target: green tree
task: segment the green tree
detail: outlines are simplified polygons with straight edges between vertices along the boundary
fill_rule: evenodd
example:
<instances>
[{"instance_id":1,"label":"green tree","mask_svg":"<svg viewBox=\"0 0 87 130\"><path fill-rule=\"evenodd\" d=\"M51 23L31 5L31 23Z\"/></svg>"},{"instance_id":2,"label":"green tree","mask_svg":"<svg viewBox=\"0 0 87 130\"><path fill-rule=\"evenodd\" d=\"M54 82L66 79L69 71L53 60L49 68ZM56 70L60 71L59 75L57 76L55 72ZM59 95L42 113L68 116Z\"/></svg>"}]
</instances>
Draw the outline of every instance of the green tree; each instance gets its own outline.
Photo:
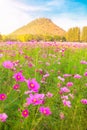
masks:
<instances>
[{"instance_id":1,"label":"green tree","mask_svg":"<svg viewBox=\"0 0 87 130\"><path fill-rule=\"evenodd\" d=\"M79 42L80 40L80 28L78 27L72 27L74 28L70 28L66 34L66 40L72 42Z\"/></svg>"},{"instance_id":2,"label":"green tree","mask_svg":"<svg viewBox=\"0 0 87 130\"><path fill-rule=\"evenodd\" d=\"M87 42L87 26L84 26L82 30L82 35L81 39L83 42Z\"/></svg>"}]
</instances>

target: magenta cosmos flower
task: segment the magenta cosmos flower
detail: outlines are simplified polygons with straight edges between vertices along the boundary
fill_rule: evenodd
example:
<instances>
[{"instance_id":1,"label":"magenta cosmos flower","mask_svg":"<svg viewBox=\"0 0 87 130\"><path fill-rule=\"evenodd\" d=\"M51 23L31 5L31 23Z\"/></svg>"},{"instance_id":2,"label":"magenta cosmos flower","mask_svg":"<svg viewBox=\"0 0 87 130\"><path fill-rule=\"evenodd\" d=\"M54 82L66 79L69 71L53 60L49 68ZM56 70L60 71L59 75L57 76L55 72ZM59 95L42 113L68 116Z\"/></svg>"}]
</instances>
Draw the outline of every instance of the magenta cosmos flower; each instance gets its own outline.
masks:
<instances>
[{"instance_id":1,"label":"magenta cosmos flower","mask_svg":"<svg viewBox=\"0 0 87 130\"><path fill-rule=\"evenodd\" d=\"M84 76L87 76L87 72L85 72Z\"/></svg>"},{"instance_id":2,"label":"magenta cosmos flower","mask_svg":"<svg viewBox=\"0 0 87 130\"><path fill-rule=\"evenodd\" d=\"M83 104L87 104L87 99L82 99L81 102Z\"/></svg>"},{"instance_id":3,"label":"magenta cosmos flower","mask_svg":"<svg viewBox=\"0 0 87 130\"><path fill-rule=\"evenodd\" d=\"M43 115L50 116L48 115L52 114L49 107L40 107L39 109L40 113L45 114Z\"/></svg>"},{"instance_id":4,"label":"magenta cosmos flower","mask_svg":"<svg viewBox=\"0 0 87 130\"><path fill-rule=\"evenodd\" d=\"M12 69L14 66L12 62L10 61L5 61L4 63L3 61L3 66L8 69Z\"/></svg>"},{"instance_id":5,"label":"magenta cosmos flower","mask_svg":"<svg viewBox=\"0 0 87 130\"><path fill-rule=\"evenodd\" d=\"M17 81L24 82L25 80L24 75L23 77L22 72L17 72L19 73L14 74L13 78L17 79L15 80Z\"/></svg>"},{"instance_id":6,"label":"magenta cosmos flower","mask_svg":"<svg viewBox=\"0 0 87 130\"><path fill-rule=\"evenodd\" d=\"M72 87L73 86L73 82L69 82L65 85L68 87Z\"/></svg>"},{"instance_id":7,"label":"magenta cosmos flower","mask_svg":"<svg viewBox=\"0 0 87 130\"><path fill-rule=\"evenodd\" d=\"M33 96L31 93L29 98L27 98L27 104L30 105L31 104L36 105L43 104L44 100L44 94L34 94Z\"/></svg>"},{"instance_id":8,"label":"magenta cosmos flower","mask_svg":"<svg viewBox=\"0 0 87 130\"><path fill-rule=\"evenodd\" d=\"M40 86L36 80L34 79L30 80L30 78L27 82L28 88L34 92L38 92L38 90L40 87Z\"/></svg>"},{"instance_id":9,"label":"magenta cosmos flower","mask_svg":"<svg viewBox=\"0 0 87 130\"><path fill-rule=\"evenodd\" d=\"M29 112L28 109L26 109L22 111L22 116L26 118L29 116Z\"/></svg>"},{"instance_id":10,"label":"magenta cosmos flower","mask_svg":"<svg viewBox=\"0 0 87 130\"><path fill-rule=\"evenodd\" d=\"M18 90L20 87L20 85L19 84L15 84L13 87L14 90Z\"/></svg>"},{"instance_id":11,"label":"magenta cosmos flower","mask_svg":"<svg viewBox=\"0 0 87 130\"><path fill-rule=\"evenodd\" d=\"M7 97L7 95L3 93L1 94L0 95L0 100L5 100Z\"/></svg>"},{"instance_id":12,"label":"magenta cosmos flower","mask_svg":"<svg viewBox=\"0 0 87 130\"><path fill-rule=\"evenodd\" d=\"M2 113L1 115L0 113L0 120L1 122L5 122L8 117L6 113Z\"/></svg>"}]
</instances>

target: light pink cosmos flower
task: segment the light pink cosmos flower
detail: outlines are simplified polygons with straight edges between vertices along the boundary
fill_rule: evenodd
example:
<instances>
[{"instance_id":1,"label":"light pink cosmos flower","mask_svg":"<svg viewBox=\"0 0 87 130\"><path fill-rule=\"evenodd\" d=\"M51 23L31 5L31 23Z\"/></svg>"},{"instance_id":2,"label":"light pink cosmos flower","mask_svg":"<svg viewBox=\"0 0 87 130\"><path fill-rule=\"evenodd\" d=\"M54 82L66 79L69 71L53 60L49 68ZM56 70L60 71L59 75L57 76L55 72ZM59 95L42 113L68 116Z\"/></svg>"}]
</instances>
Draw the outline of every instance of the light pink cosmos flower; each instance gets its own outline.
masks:
<instances>
[{"instance_id":1,"label":"light pink cosmos flower","mask_svg":"<svg viewBox=\"0 0 87 130\"><path fill-rule=\"evenodd\" d=\"M12 69L14 67L13 62L9 61L5 61L4 63L3 61L3 66L8 69Z\"/></svg>"},{"instance_id":2,"label":"light pink cosmos flower","mask_svg":"<svg viewBox=\"0 0 87 130\"><path fill-rule=\"evenodd\" d=\"M82 99L81 102L83 104L87 104L87 99Z\"/></svg>"},{"instance_id":3,"label":"light pink cosmos flower","mask_svg":"<svg viewBox=\"0 0 87 130\"><path fill-rule=\"evenodd\" d=\"M87 86L87 83L85 83L85 86Z\"/></svg>"},{"instance_id":4,"label":"light pink cosmos flower","mask_svg":"<svg viewBox=\"0 0 87 130\"><path fill-rule=\"evenodd\" d=\"M75 74L74 77L75 78L79 79L83 77L82 76L78 74Z\"/></svg>"},{"instance_id":5,"label":"light pink cosmos flower","mask_svg":"<svg viewBox=\"0 0 87 130\"><path fill-rule=\"evenodd\" d=\"M29 98L27 98L27 104L30 105L30 104L37 105L45 103L44 102L44 94L33 94L35 95L32 94L31 93Z\"/></svg>"},{"instance_id":6,"label":"light pink cosmos flower","mask_svg":"<svg viewBox=\"0 0 87 130\"><path fill-rule=\"evenodd\" d=\"M71 102L70 101L63 99L65 100L62 100L64 106L72 107L71 106Z\"/></svg>"},{"instance_id":7,"label":"light pink cosmos flower","mask_svg":"<svg viewBox=\"0 0 87 130\"><path fill-rule=\"evenodd\" d=\"M25 80L24 75L23 77L22 72L17 72L19 73L14 74L13 78L17 79L15 80L17 81L24 82Z\"/></svg>"},{"instance_id":8,"label":"light pink cosmos flower","mask_svg":"<svg viewBox=\"0 0 87 130\"><path fill-rule=\"evenodd\" d=\"M37 79L30 79L26 81L29 89L33 91L34 92L38 92L38 91L40 87L40 86L36 80Z\"/></svg>"},{"instance_id":9,"label":"light pink cosmos flower","mask_svg":"<svg viewBox=\"0 0 87 130\"><path fill-rule=\"evenodd\" d=\"M49 107L40 107L39 109L40 113L45 114L43 115L50 116L48 115L52 114Z\"/></svg>"},{"instance_id":10,"label":"light pink cosmos flower","mask_svg":"<svg viewBox=\"0 0 87 130\"><path fill-rule=\"evenodd\" d=\"M3 54L0 54L0 58L3 57Z\"/></svg>"},{"instance_id":11,"label":"light pink cosmos flower","mask_svg":"<svg viewBox=\"0 0 87 130\"><path fill-rule=\"evenodd\" d=\"M1 94L0 95L0 100L2 100L2 101L6 99L7 97L7 95L3 93Z\"/></svg>"},{"instance_id":12,"label":"light pink cosmos flower","mask_svg":"<svg viewBox=\"0 0 87 130\"><path fill-rule=\"evenodd\" d=\"M63 96L65 95L61 96L61 100L62 99L68 100L68 96L66 95L67 96Z\"/></svg>"},{"instance_id":13,"label":"light pink cosmos flower","mask_svg":"<svg viewBox=\"0 0 87 130\"><path fill-rule=\"evenodd\" d=\"M65 85L68 87L72 87L73 86L73 82L69 82Z\"/></svg>"},{"instance_id":14,"label":"light pink cosmos flower","mask_svg":"<svg viewBox=\"0 0 87 130\"><path fill-rule=\"evenodd\" d=\"M83 60L82 59L80 63L83 64L87 64L87 61Z\"/></svg>"},{"instance_id":15,"label":"light pink cosmos flower","mask_svg":"<svg viewBox=\"0 0 87 130\"><path fill-rule=\"evenodd\" d=\"M22 116L26 118L29 116L29 112L28 109L26 109L22 111Z\"/></svg>"},{"instance_id":16,"label":"light pink cosmos flower","mask_svg":"<svg viewBox=\"0 0 87 130\"><path fill-rule=\"evenodd\" d=\"M0 113L0 120L1 122L5 122L8 117L6 113L2 113L1 115Z\"/></svg>"}]
</instances>

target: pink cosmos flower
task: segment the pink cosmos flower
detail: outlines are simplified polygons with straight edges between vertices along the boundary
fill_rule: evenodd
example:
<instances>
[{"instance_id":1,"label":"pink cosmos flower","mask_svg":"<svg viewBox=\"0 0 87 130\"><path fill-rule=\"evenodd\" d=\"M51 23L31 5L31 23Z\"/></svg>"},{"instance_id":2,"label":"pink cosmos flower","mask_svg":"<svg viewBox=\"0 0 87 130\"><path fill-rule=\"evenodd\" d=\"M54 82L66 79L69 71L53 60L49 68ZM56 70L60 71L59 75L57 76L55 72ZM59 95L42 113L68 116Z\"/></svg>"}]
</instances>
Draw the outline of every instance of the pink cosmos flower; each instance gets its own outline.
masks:
<instances>
[{"instance_id":1,"label":"pink cosmos flower","mask_svg":"<svg viewBox=\"0 0 87 130\"><path fill-rule=\"evenodd\" d=\"M33 94L35 95L32 94L31 93L29 98L27 98L27 104L30 105L30 104L37 105L45 103L44 102L44 94Z\"/></svg>"},{"instance_id":2,"label":"pink cosmos flower","mask_svg":"<svg viewBox=\"0 0 87 130\"><path fill-rule=\"evenodd\" d=\"M48 83L46 82L46 78L42 78L40 82L44 84Z\"/></svg>"},{"instance_id":3,"label":"pink cosmos flower","mask_svg":"<svg viewBox=\"0 0 87 130\"><path fill-rule=\"evenodd\" d=\"M39 110L41 113L47 116L50 116L48 115L52 114L49 107L40 107Z\"/></svg>"},{"instance_id":4,"label":"pink cosmos flower","mask_svg":"<svg viewBox=\"0 0 87 130\"><path fill-rule=\"evenodd\" d=\"M87 86L87 83L85 83L85 86Z\"/></svg>"},{"instance_id":5,"label":"pink cosmos flower","mask_svg":"<svg viewBox=\"0 0 87 130\"><path fill-rule=\"evenodd\" d=\"M8 117L6 113L2 113L1 115L0 113L0 120L1 122L5 122Z\"/></svg>"},{"instance_id":6,"label":"pink cosmos flower","mask_svg":"<svg viewBox=\"0 0 87 130\"><path fill-rule=\"evenodd\" d=\"M28 109L26 109L22 111L22 116L26 118L29 116L29 112Z\"/></svg>"},{"instance_id":7,"label":"pink cosmos flower","mask_svg":"<svg viewBox=\"0 0 87 130\"><path fill-rule=\"evenodd\" d=\"M81 102L83 104L87 104L87 99L82 99Z\"/></svg>"},{"instance_id":8,"label":"pink cosmos flower","mask_svg":"<svg viewBox=\"0 0 87 130\"><path fill-rule=\"evenodd\" d=\"M74 99L74 95L70 93L69 92L69 96L73 99Z\"/></svg>"},{"instance_id":9,"label":"pink cosmos flower","mask_svg":"<svg viewBox=\"0 0 87 130\"><path fill-rule=\"evenodd\" d=\"M46 78L50 76L49 73L45 73L47 74L43 75L43 78Z\"/></svg>"},{"instance_id":10,"label":"pink cosmos flower","mask_svg":"<svg viewBox=\"0 0 87 130\"><path fill-rule=\"evenodd\" d=\"M1 94L0 95L0 100L5 100L7 97L7 95L3 93Z\"/></svg>"},{"instance_id":11,"label":"pink cosmos flower","mask_svg":"<svg viewBox=\"0 0 87 130\"><path fill-rule=\"evenodd\" d=\"M64 106L72 107L71 106L71 102L64 99L65 100L62 100Z\"/></svg>"},{"instance_id":12,"label":"pink cosmos flower","mask_svg":"<svg viewBox=\"0 0 87 130\"><path fill-rule=\"evenodd\" d=\"M61 94L70 92L70 91L67 87L63 87L61 88L59 93Z\"/></svg>"},{"instance_id":13,"label":"pink cosmos flower","mask_svg":"<svg viewBox=\"0 0 87 130\"><path fill-rule=\"evenodd\" d=\"M73 82L69 82L65 85L68 87L72 87L73 86Z\"/></svg>"},{"instance_id":14,"label":"pink cosmos flower","mask_svg":"<svg viewBox=\"0 0 87 130\"><path fill-rule=\"evenodd\" d=\"M33 66L36 66L31 62L29 62L28 65L31 69Z\"/></svg>"},{"instance_id":15,"label":"pink cosmos flower","mask_svg":"<svg viewBox=\"0 0 87 130\"><path fill-rule=\"evenodd\" d=\"M75 73L74 78L76 78L80 79L82 76L78 74L76 74Z\"/></svg>"},{"instance_id":16,"label":"pink cosmos flower","mask_svg":"<svg viewBox=\"0 0 87 130\"><path fill-rule=\"evenodd\" d=\"M15 84L13 87L14 90L18 90L20 87L20 85L19 84Z\"/></svg>"},{"instance_id":17,"label":"pink cosmos flower","mask_svg":"<svg viewBox=\"0 0 87 130\"><path fill-rule=\"evenodd\" d=\"M62 81L63 82L66 80L60 76L58 76L58 79Z\"/></svg>"},{"instance_id":18,"label":"pink cosmos flower","mask_svg":"<svg viewBox=\"0 0 87 130\"><path fill-rule=\"evenodd\" d=\"M64 119L64 117L65 117L63 112L60 112L60 116L59 114L60 118L60 119Z\"/></svg>"},{"instance_id":19,"label":"pink cosmos flower","mask_svg":"<svg viewBox=\"0 0 87 130\"><path fill-rule=\"evenodd\" d=\"M51 64L48 62L46 62L46 66L49 66Z\"/></svg>"},{"instance_id":20,"label":"pink cosmos flower","mask_svg":"<svg viewBox=\"0 0 87 130\"><path fill-rule=\"evenodd\" d=\"M44 73L42 69L39 69L39 73L42 74Z\"/></svg>"},{"instance_id":21,"label":"pink cosmos flower","mask_svg":"<svg viewBox=\"0 0 87 130\"><path fill-rule=\"evenodd\" d=\"M46 96L49 98L53 96L53 94L49 92L47 92Z\"/></svg>"},{"instance_id":22,"label":"pink cosmos flower","mask_svg":"<svg viewBox=\"0 0 87 130\"><path fill-rule=\"evenodd\" d=\"M83 64L87 64L87 61L81 60L81 62L79 63Z\"/></svg>"},{"instance_id":23,"label":"pink cosmos flower","mask_svg":"<svg viewBox=\"0 0 87 130\"><path fill-rule=\"evenodd\" d=\"M29 91L25 91L24 94L28 95L26 94L30 94L34 91L30 90L32 91L27 90Z\"/></svg>"},{"instance_id":24,"label":"pink cosmos flower","mask_svg":"<svg viewBox=\"0 0 87 130\"><path fill-rule=\"evenodd\" d=\"M17 79L15 80L17 81L24 82L25 80L24 75L23 77L22 72L17 72L19 73L14 74L13 78Z\"/></svg>"},{"instance_id":25,"label":"pink cosmos flower","mask_svg":"<svg viewBox=\"0 0 87 130\"><path fill-rule=\"evenodd\" d=\"M63 75L65 79L66 78L72 76L71 74L65 74Z\"/></svg>"},{"instance_id":26,"label":"pink cosmos flower","mask_svg":"<svg viewBox=\"0 0 87 130\"><path fill-rule=\"evenodd\" d=\"M68 100L68 96L61 96L61 100L62 99Z\"/></svg>"},{"instance_id":27,"label":"pink cosmos flower","mask_svg":"<svg viewBox=\"0 0 87 130\"><path fill-rule=\"evenodd\" d=\"M37 79L32 79L31 81L30 78L27 82L28 88L34 92L38 92L38 90L40 87L40 86L36 80Z\"/></svg>"},{"instance_id":28,"label":"pink cosmos flower","mask_svg":"<svg viewBox=\"0 0 87 130\"><path fill-rule=\"evenodd\" d=\"M85 72L84 76L87 76L87 72Z\"/></svg>"},{"instance_id":29,"label":"pink cosmos flower","mask_svg":"<svg viewBox=\"0 0 87 130\"><path fill-rule=\"evenodd\" d=\"M3 66L8 69L12 69L14 66L12 62L10 61L5 61L4 63L3 61Z\"/></svg>"}]
</instances>

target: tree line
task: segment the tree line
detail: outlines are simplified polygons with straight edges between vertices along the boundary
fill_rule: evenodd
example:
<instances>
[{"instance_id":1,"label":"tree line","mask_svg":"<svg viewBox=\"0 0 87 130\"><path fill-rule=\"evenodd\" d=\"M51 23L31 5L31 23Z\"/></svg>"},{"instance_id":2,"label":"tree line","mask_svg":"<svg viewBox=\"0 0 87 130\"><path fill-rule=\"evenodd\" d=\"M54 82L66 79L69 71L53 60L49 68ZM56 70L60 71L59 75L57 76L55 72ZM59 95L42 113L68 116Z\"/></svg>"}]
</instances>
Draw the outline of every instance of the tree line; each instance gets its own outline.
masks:
<instances>
[{"instance_id":1,"label":"tree line","mask_svg":"<svg viewBox=\"0 0 87 130\"><path fill-rule=\"evenodd\" d=\"M86 26L82 28L82 30L78 27L74 27L69 29L64 36L52 35L44 34L46 35L34 35L30 34L20 35L1 35L0 33L0 41L8 41L9 40L14 41L18 41L25 42L33 40L42 41L40 40L47 41L60 41L75 42L87 42L87 26Z\"/></svg>"},{"instance_id":2,"label":"tree line","mask_svg":"<svg viewBox=\"0 0 87 130\"><path fill-rule=\"evenodd\" d=\"M66 41L75 42L87 42L87 26L83 27L83 28L81 31L79 27L74 27L69 29L66 34Z\"/></svg>"}]
</instances>

